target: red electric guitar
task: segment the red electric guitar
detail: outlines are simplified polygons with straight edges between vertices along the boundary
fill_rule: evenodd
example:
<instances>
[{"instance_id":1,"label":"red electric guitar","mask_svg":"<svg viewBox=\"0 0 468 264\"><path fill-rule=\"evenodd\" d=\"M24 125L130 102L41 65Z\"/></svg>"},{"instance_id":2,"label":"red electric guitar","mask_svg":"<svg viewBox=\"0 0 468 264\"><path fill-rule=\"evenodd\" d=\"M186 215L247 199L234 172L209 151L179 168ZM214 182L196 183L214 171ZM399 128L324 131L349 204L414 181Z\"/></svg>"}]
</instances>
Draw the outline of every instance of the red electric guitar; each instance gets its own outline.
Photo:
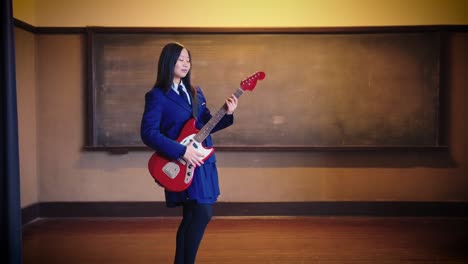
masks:
<instances>
[{"instance_id":1,"label":"red electric guitar","mask_svg":"<svg viewBox=\"0 0 468 264\"><path fill-rule=\"evenodd\" d=\"M151 157L149 161L148 166L150 173L157 183L158 183L168 190L176 192L182 191L188 188L192 182L195 169L195 166L189 164L183 159L173 160L169 160L155 152ZM195 119L188 120L177 139L178 142L186 146L192 144L199 153L203 154L203 161L209 158L214 152L214 148L206 148L201 144L226 113L226 105L225 103L201 130L196 129L195 124ZM238 98L242 95L244 91L248 90L252 91L255 87L258 80L262 80L266 77L264 72L257 72L240 83L240 87L233 94Z\"/></svg>"}]
</instances>

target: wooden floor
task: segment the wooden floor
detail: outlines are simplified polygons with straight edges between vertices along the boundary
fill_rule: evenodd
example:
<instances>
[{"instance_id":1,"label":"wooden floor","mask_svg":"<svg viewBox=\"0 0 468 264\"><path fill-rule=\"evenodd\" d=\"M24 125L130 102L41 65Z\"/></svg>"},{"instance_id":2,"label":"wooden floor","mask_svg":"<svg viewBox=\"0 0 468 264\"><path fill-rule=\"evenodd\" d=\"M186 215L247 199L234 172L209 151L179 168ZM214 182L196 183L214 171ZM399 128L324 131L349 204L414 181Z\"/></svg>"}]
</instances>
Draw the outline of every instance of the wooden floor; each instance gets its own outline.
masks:
<instances>
[{"instance_id":1,"label":"wooden floor","mask_svg":"<svg viewBox=\"0 0 468 264\"><path fill-rule=\"evenodd\" d=\"M301 218L214 218L208 226L197 257L197 263L241 263L324 263L328 264L363 263L468 263L468 218L405 218L303 217ZM175 234L180 218L149 218L65 219L42 219L34 222L23 228L23 263L89 263L172 263L175 243Z\"/></svg>"}]
</instances>

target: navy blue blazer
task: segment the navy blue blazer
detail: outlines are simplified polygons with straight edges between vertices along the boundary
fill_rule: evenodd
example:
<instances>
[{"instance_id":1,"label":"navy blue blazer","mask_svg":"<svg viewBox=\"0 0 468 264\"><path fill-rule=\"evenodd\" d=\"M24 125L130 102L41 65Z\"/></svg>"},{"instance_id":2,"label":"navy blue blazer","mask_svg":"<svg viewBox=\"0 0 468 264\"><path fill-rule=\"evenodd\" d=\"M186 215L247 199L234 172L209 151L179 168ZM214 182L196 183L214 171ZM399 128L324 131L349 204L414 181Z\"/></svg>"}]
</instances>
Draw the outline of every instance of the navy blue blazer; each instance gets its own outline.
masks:
<instances>
[{"instance_id":1,"label":"navy blue blazer","mask_svg":"<svg viewBox=\"0 0 468 264\"><path fill-rule=\"evenodd\" d=\"M144 143L154 150L172 160L180 158L185 154L186 147L176 141L183 127L188 120L192 118L192 107L187 104L176 92L171 89L166 92L159 88L154 88L145 94L145 107L141 124L141 137ZM196 200L200 203L214 203L220 195L215 153L203 163L204 164L196 169L192 183L186 191L180 192L172 192L165 190L167 206L172 207L178 205L184 201L189 200ZM196 91L197 100L191 100L192 103L197 102L198 108L196 127L200 129L210 120L212 116L206 105L206 100L200 88L197 86ZM225 115L215 127L211 133L218 131L232 125L234 120L233 115ZM208 136L203 143L204 146L209 147L213 146L212 137Z\"/></svg>"}]
</instances>

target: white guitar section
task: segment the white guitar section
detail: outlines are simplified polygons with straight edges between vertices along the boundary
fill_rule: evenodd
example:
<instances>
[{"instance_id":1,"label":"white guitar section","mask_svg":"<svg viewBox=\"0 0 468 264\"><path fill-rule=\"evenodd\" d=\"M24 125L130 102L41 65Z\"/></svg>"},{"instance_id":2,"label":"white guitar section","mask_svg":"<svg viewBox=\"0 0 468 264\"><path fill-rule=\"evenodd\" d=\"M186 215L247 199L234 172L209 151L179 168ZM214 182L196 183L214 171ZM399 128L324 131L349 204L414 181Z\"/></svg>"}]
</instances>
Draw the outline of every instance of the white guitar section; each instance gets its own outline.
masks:
<instances>
[{"instance_id":1,"label":"white guitar section","mask_svg":"<svg viewBox=\"0 0 468 264\"><path fill-rule=\"evenodd\" d=\"M200 143L193 139L196 134L192 134L184 138L180 143L183 145L187 146L191 143L195 149L199 153L203 155L202 161L212 153L214 149L207 149L203 147L201 143ZM163 172L170 178L173 179L177 177L180 172L180 168L178 163L174 162L169 162L162 168ZM192 164L188 164L184 159L181 158L177 161L183 166L187 166L187 168L184 179L184 183L187 184L190 182L193 177L193 173L195 168Z\"/></svg>"}]
</instances>

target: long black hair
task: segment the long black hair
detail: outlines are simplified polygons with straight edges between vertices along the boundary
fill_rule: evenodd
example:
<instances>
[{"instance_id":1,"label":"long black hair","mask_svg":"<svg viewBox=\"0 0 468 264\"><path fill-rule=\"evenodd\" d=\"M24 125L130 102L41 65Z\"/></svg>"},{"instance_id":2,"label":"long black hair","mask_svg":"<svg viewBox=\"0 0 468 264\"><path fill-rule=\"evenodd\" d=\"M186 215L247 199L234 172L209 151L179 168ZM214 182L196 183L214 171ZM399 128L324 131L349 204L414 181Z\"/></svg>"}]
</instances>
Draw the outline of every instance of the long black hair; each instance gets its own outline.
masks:
<instances>
[{"instance_id":1,"label":"long black hair","mask_svg":"<svg viewBox=\"0 0 468 264\"><path fill-rule=\"evenodd\" d=\"M174 69L182 50L185 48L182 44L174 42L165 45L161 52L159 59L158 66L157 79L154 87L161 89L166 92L170 90L173 82L174 76ZM196 94L191 82L191 67L186 76L182 80L185 86L191 91L192 95ZM187 49L190 59L191 64L192 66L192 58L189 50Z\"/></svg>"}]
</instances>

